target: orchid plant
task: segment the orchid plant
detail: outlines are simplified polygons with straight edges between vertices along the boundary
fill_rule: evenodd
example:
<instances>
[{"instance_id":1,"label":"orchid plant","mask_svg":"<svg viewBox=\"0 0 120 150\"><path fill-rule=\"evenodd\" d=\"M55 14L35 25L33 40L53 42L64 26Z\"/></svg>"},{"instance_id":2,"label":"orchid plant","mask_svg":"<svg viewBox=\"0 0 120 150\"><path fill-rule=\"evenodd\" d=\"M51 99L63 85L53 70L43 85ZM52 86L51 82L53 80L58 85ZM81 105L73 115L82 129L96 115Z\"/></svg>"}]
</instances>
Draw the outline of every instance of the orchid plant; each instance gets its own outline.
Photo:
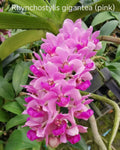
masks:
<instances>
[{"instance_id":1,"label":"orchid plant","mask_svg":"<svg viewBox=\"0 0 120 150\"><path fill-rule=\"evenodd\" d=\"M0 31L5 31L5 29L23 29L25 30L11 37L10 32L4 32L3 35L8 33L9 37L7 40L0 36L2 41L4 41L0 46L0 58L2 61L13 52L19 48L29 43L42 39L41 49L39 53L33 52L32 66L30 62L24 62L17 64L14 70L12 81L12 85L3 76L3 72L0 65L0 77L1 85L0 96L6 101L2 108L18 115L8 121L6 128L9 129L17 125L22 124L22 128L12 133L5 147L5 150L11 150L12 142L14 143L13 139L16 140L19 134L20 138L17 150L22 150L25 148L30 148L36 146L36 150L40 149L40 145L37 144L42 142L40 141L45 141L49 149L56 149L60 144L69 142L73 145L81 141L81 134L87 132L87 127L77 123L77 120L87 120L94 119L93 112L89 105L94 99L105 102L113 106L115 110L115 120L112 133L108 145L108 150L112 150L112 143L116 135L118 129L120 118L120 111L118 105L114 102L107 98L93 94L85 92L91 85L92 76L91 71L96 68L95 63L92 58L96 55L97 51L101 49L102 45L99 37L100 31L93 32L93 27L85 28L84 29L82 20L80 19L91 13L97 12L93 9L91 12L87 11L77 11L69 12L69 10L61 11L61 7L75 6L79 0L69 0L65 1L57 0L50 0L50 2L42 0L23 0L9 0L13 3L24 7L33 5L51 8L50 12L45 11L33 10L28 11L22 14L11 13L9 8L3 9L0 10ZM95 123L95 131L93 134L95 141L101 150L107 150L106 146L99 134ZM97 5L108 5L108 1L101 0L89 5L93 8ZM21 96L21 92L23 88L26 90L25 105ZM116 8L116 11L119 11L120 1L114 0L114 4ZM60 8L60 11L55 10L51 9L54 5ZM26 131L26 127L30 127L27 133L27 138L24 131ZM28 74L31 81L27 85ZM109 0L109 4L112 5L113 1ZM7 103L6 100L14 100ZM107 14L107 17L112 18L112 17ZM4 111L0 110L4 115L5 117ZM16 150L13 145L12 150ZM31 73L29 73L29 65ZM6 5L9 3L6 0ZM106 40L105 36L103 40ZM0 1L0 3L4 1Z\"/></svg>"}]
</instances>

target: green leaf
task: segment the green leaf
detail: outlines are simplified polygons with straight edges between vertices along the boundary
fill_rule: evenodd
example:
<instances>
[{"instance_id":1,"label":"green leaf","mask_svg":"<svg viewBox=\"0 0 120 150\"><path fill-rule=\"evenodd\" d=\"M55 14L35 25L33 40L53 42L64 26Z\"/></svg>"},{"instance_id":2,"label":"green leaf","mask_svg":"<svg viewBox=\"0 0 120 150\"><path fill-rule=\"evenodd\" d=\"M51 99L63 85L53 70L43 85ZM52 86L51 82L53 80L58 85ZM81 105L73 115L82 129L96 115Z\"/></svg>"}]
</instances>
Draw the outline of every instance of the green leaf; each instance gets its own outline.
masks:
<instances>
[{"instance_id":1,"label":"green leaf","mask_svg":"<svg viewBox=\"0 0 120 150\"><path fill-rule=\"evenodd\" d=\"M100 31L100 35L109 35L114 31L118 24L118 21L117 20L113 20L111 21L110 21L106 23L101 27Z\"/></svg>"},{"instance_id":2,"label":"green leaf","mask_svg":"<svg viewBox=\"0 0 120 150\"><path fill-rule=\"evenodd\" d=\"M28 75L30 71L29 66L30 68L31 63L27 62L20 62L22 63L18 63L15 68L12 79L12 83L15 91L17 96L18 94L23 88L22 86L21 88L21 86L26 84L28 79Z\"/></svg>"},{"instance_id":3,"label":"green leaf","mask_svg":"<svg viewBox=\"0 0 120 150\"><path fill-rule=\"evenodd\" d=\"M12 80L13 73L14 69L12 68L10 68L6 74L4 78L5 78L8 82Z\"/></svg>"},{"instance_id":4,"label":"green leaf","mask_svg":"<svg viewBox=\"0 0 120 150\"><path fill-rule=\"evenodd\" d=\"M15 95L13 89L12 85L10 83L9 84L7 80L1 77L0 78L0 96L8 100L13 100Z\"/></svg>"},{"instance_id":5,"label":"green leaf","mask_svg":"<svg viewBox=\"0 0 120 150\"><path fill-rule=\"evenodd\" d=\"M111 62L110 64L106 64L106 66L111 66L115 68L116 69L120 69L120 63L116 62Z\"/></svg>"},{"instance_id":6,"label":"green leaf","mask_svg":"<svg viewBox=\"0 0 120 150\"><path fill-rule=\"evenodd\" d=\"M76 149L81 150L88 150L87 143L86 145L85 141L81 135L81 139L78 143L74 144L69 143L70 146Z\"/></svg>"},{"instance_id":7,"label":"green leaf","mask_svg":"<svg viewBox=\"0 0 120 150\"><path fill-rule=\"evenodd\" d=\"M114 72L110 71L113 77L120 86L120 75L119 75Z\"/></svg>"},{"instance_id":8,"label":"green leaf","mask_svg":"<svg viewBox=\"0 0 120 150\"><path fill-rule=\"evenodd\" d=\"M20 48L16 50L16 53L33 53L33 51L29 49L27 49Z\"/></svg>"},{"instance_id":9,"label":"green leaf","mask_svg":"<svg viewBox=\"0 0 120 150\"><path fill-rule=\"evenodd\" d=\"M23 112L23 108L16 102L8 102L7 104L3 105L3 108L6 110L15 114L19 114L18 115L22 113Z\"/></svg>"},{"instance_id":10,"label":"green leaf","mask_svg":"<svg viewBox=\"0 0 120 150\"><path fill-rule=\"evenodd\" d=\"M25 99L24 101L25 97L23 96L22 96L15 98L15 99L22 108L24 109L27 108L23 105L26 104Z\"/></svg>"},{"instance_id":11,"label":"green leaf","mask_svg":"<svg viewBox=\"0 0 120 150\"><path fill-rule=\"evenodd\" d=\"M120 25L120 13L118 12L110 12L111 15L116 18L119 22Z\"/></svg>"},{"instance_id":12,"label":"green leaf","mask_svg":"<svg viewBox=\"0 0 120 150\"><path fill-rule=\"evenodd\" d=\"M28 0L30 1L26 0L22 1L24 0L9 0L12 2L21 6L32 13L38 16L43 17L48 17L48 18L52 17L52 14L50 8L49 8L44 0L36 0L32 1L34 0ZM17 9L18 8L13 5L12 8L13 10L13 8Z\"/></svg>"},{"instance_id":13,"label":"green leaf","mask_svg":"<svg viewBox=\"0 0 120 150\"><path fill-rule=\"evenodd\" d=\"M2 64L3 68L4 68L11 63L17 59L20 55L19 54L15 55L13 52L12 54L10 54L7 58L2 61Z\"/></svg>"},{"instance_id":14,"label":"green leaf","mask_svg":"<svg viewBox=\"0 0 120 150\"><path fill-rule=\"evenodd\" d=\"M102 48L98 51L96 55L98 56L102 56L103 55L106 48L107 42L103 41L102 42Z\"/></svg>"},{"instance_id":15,"label":"green leaf","mask_svg":"<svg viewBox=\"0 0 120 150\"><path fill-rule=\"evenodd\" d=\"M42 30L40 29L45 30L55 33L58 33L58 28L56 24L55 25L54 21L51 21L51 20L39 17L36 17L24 15L12 13L2 12L0 12L0 29L30 29L34 30L37 29ZM40 30L36 36L39 34L39 35L42 34L43 36L43 32L41 31Z\"/></svg>"},{"instance_id":16,"label":"green leaf","mask_svg":"<svg viewBox=\"0 0 120 150\"><path fill-rule=\"evenodd\" d=\"M2 110L0 110L0 122L7 122L9 119L9 115L6 111Z\"/></svg>"},{"instance_id":17,"label":"green leaf","mask_svg":"<svg viewBox=\"0 0 120 150\"><path fill-rule=\"evenodd\" d=\"M39 143L35 141L31 141L27 138L26 133L27 135L28 128L23 128L21 129L20 129L13 131L9 138L7 143L5 147L5 150L22 150L26 148L36 148L40 149L40 147Z\"/></svg>"},{"instance_id":18,"label":"green leaf","mask_svg":"<svg viewBox=\"0 0 120 150\"><path fill-rule=\"evenodd\" d=\"M113 19L114 19L114 17L110 15L110 13L106 11L104 12L98 13L93 20L91 25L94 26L95 26L108 20ZM103 18L103 16L104 16L104 17Z\"/></svg>"},{"instance_id":19,"label":"green leaf","mask_svg":"<svg viewBox=\"0 0 120 150\"><path fill-rule=\"evenodd\" d=\"M108 6L109 3L110 6L113 5L113 0L108 0L110 1L106 0L99 0L99 1L95 3L88 6L89 7L85 9L85 7L81 7L83 8L78 10L74 11L68 13L70 14L66 15L66 18L69 18L73 20L74 21L80 18L82 18L93 13L97 13L95 12L97 11L95 6ZM115 11L118 11L119 13L120 9L120 2L118 0L114 0L114 3ZM101 9L99 12L106 11L103 9Z\"/></svg>"},{"instance_id":20,"label":"green leaf","mask_svg":"<svg viewBox=\"0 0 120 150\"><path fill-rule=\"evenodd\" d=\"M86 24L82 21L82 28L86 29L87 31L88 28Z\"/></svg>"},{"instance_id":21,"label":"green leaf","mask_svg":"<svg viewBox=\"0 0 120 150\"><path fill-rule=\"evenodd\" d=\"M43 31L35 30L30 30L28 31L24 31L20 33L18 33L18 34L11 37L6 40L1 44L0 49L0 56L1 60L2 60L8 56L13 52L19 48L31 42L39 40L46 35L45 34Z\"/></svg>"},{"instance_id":22,"label":"green leaf","mask_svg":"<svg viewBox=\"0 0 120 150\"><path fill-rule=\"evenodd\" d=\"M112 76L120 86L120 66L119 68L120 64L120 63L115 62L113 63L109 63L111 64L106 63L106 67L110 70Z\"/></svg>"},{"instance_id":23,"label":"green leaf","mask_svg":"<svg viewBox=\"0 0 120 150\"><path fill-rule=\"evenodd\" d=\"M19 115L18 115L8 121L6 126L6 130L8 130L13 127L17 125L21 125L21 124L25 123L25 122L28 117L28 115L25 115L21 114Z\"/></svg>"}]
</instances>

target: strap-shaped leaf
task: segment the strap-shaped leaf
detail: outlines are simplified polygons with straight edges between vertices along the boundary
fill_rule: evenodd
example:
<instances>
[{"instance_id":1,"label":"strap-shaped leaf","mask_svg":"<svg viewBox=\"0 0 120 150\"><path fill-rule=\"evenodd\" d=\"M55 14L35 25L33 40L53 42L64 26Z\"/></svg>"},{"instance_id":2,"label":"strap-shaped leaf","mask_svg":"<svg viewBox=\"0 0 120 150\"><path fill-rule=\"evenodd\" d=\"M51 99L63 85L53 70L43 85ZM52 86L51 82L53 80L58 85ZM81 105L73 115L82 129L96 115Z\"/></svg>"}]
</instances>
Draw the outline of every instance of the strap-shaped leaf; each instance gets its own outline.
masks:
<instances>
[{"instance_id":1,"label":"strap-shaped leaf","mask_svg":"<svg viewBox=\"0 0 120 150\"><path fill-rule=\"evenodd\" d=\"M111 7L113 10L114 11L120 11L120 1L116 0L114 0L114 2L113 4L113 0L108 0L110 1L106 0L101 0L97 2L86 7L88 7L87 9L89 10L86 10L83 6L82 9L77 10L75 11L69 12L69 14L65 17L68 18L69 18L73 20L74 21L78 19L78 18L82 18L90 14L97 12L105 11L105 10L107 11L111 11ZM107 6L108 9L106 10L106 7L103 6ZM99 9L98 11L98 6L100 6Z\"/></svg>"},{"instance_id":2,"label":"strap-shaped leaf","mask_svg":"<svg viewBox=\"0 0 120 150\"><path fill-rule=\"evenodd\" d=\"M8 56L13 52L24 45L26 45L28 43L42 39L40 38L45 36L45 32L38 30L27 30L29 31L24 31L13 36L9 38L2 43L0 47L0 56L1 60L2 60Z\"/></svg>"},{"instance_id":3,"label":"strap-shaped leaf","mask_svg":"<svg viewBox=\"0 0 120 150\"><path fill-rule=\"evenodd\" d=\"M69 7L70 8L76 4L76 3L80 1L78 0L55 0L57 1L56 4L56 9L55 13L60 17L60 21L63 21L66 15L69 11Z\"/></svg>"},{"instance_id":4,"label":"strap-shaped leaf","mask_svg":"<svg viewBox=\"0 0 120 150\"><path fill-rule=\"evenodd\" d=\"M32 13L38 16L42 17L46 17L51 18L52 16L51 10L48 6L44 0L9 0L12 2L19 5L20 6L21 6ZM13 9L17 9L17 7L13 6L12 5Z\"/></svg>"},{"instance_id":5,"label":"strap-shaped leaf","mask_svg":"<svg viewBox=\"0 0 120 150\"><path fill-rule=\"evenodd\" d=\"M24 15L9 13L2 12L1 14L0 12L0 29L41 29L45 30L55 33L59 32L58 31L58 29L54 22L50 21L50 20L39 17L28 16Z\"/></svg>"}]
</instances>

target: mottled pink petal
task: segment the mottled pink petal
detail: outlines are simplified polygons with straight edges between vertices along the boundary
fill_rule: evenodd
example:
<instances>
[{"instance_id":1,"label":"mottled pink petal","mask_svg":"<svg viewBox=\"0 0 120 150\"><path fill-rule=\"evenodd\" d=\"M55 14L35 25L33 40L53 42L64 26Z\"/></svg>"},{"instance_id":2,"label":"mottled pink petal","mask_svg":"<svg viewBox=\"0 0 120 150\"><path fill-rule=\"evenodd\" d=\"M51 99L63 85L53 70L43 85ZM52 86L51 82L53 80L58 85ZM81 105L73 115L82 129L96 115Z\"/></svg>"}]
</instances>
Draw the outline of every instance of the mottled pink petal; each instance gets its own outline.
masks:
<instances>
[{"instance_id":1,"label":"mottled pink petal","mask_svg":"<svg viewBox=\"0 0 120 150\"><path fill-rule=\"evenodd\" d=\"M39 71L34 65L31 65L30 67L31 73L32 71L34 75L38 77L40 77L44 75L43 72Z\"/></svg>"},{"instance_id":2,"label":"mottled pink petal","mask_svg":"<svg viewBox=\"0 0 120 150\"><path fill-rule=\"evenodd\" d=\"M86 133L88 128L89 127L85 127L83 126L79 125L77 126L78 128L80 133Z\"/></svg>"},{"instance_id":3,"label":"mottled pink petal","mask_svg":"<svg viewBox=\"0 0 120 150\"><path fill-rule=\"evenodd\" d=\"M57 102L56 103L57 105L61 107L65 107L68 106L68 105L70 101L70 96L68 97L63 97L59 98Z\"/></svg>"},{"instance_id":4,"label":"mottled pink petal","mask_svg":"<svg viewBox=\"0 0 120 150\"><path fill-rule=\"evenodd\" d=\"M77 84L76 88L80 90L84 91L88 88L90 88L88 87L92 84L91 83L88 79L87 81L80 83L82 84Z\"/></svg>"},{"instance_id":5,"label":"mottled pink petal","mask_svg":"<svg viewBox=\"0 0 120 150\"><path fill-rule=\"evenodd\" d=\"M75 116L75 117L79 119L88 120L93 114L94 113L93 110L90 109L85 112L76 113Z\"/></svg>"},{"instance_id":6,"label":"mottled pink petal","mask_svg":"<svg viewBox=\"0 0 120 150\"><path fill-rule=\"evenodd\" d=\"M36 136L36 132L32 130L29 130L27 133L27 137L32 141L36 140L38 137Z\"/></svg>"},{"instance_id":7,"label":"mottled pink petal","mask_svg":"<svg viewBox=\"0 0 120 150\"><path fill-rule=\"evenodd\" d=\"M25 103L26 101L27 103L33 100L33 98L31 97L26 97L25 99Z\"/></svg>"},{"instance_id":8,"label":"mottled pink petal","mask_svg":"<svg viewBox=\"0 0 120 150\"><path fill-rule=\"evenodd\" d=\"M65 134L62 134L60 137L60 142L63 143L67 143L67 138Z\"/></svg>"},{"instance_id":9,"label":"mottled pink petal","mask_svg":"<svg viewBox=\"0 0 120 150\"><path fill-rule=\"evenodd\" d=\"M97 31L93 33L91 37L92 40L96 39L99 35L100 33L100 31Z\"/></svg>"},{"instance_id":10,"label":"mottled pink petal","mask_svg":"<svg viewBox=\"0 0 120 150\"><path fill-rule=\"evenodd\" d=\"M60 142L58 137L49 137L48 142L49 146L53 148L56 148L60 143Z\"/></svg>"},{"instance_id":11,"label":"mottled pink petal","mask_svg":"<svg viewBox=\"0 0 120 150\"><path fill-rule=\"evenodd\" d=\"M74 26L80 29L82 25L82 20L81 19L77 19L75 22Z\"/></svg>"},{"instance_id":12,"label":"mottled pink petal","mask_svg":"<svg viewBox=\"0 0 120 150\"><path fill-rule=\"evenodd\" d=\"M98 42L95 49L98 50L100 50L102 47L102 43L100 42Z\"/></svg>"},{"instance_id":13,"label":"mottled pink petal","mask_svg":"<svg viewBox=\"0 0 120 150\"><path fill-rule=\"evenodd\" d=\"M93 51L95 49L96 45L92 42L88 42L87 46L89 50L89 51Z\"/></svg>"},{"instance_id":14,"label":"mottled pink petal","mask_svg":"<svg viewBox=\"0 0 120 150\"><path fill-rule=\"evenodd\" d=\"M70 136L74 136L78 134L79 132L79 131L77 126L73 126L75 127L72 127L66 130L66 133Z\"/></svg>"},{"instance_id":15,"label":"mottled pink petal","mask_svg":"<svg viewBox=\"0 0 120 150\"><path fill-rule=\"evenodd\" d=\"M59 127L58 128L53 130L52 133L53 131L53 135L58 136L65 133L67 125L65 122L64 124L63 124Z\"/></svg>"},{"instance_id":16,"label":"mottled pink petal","mask_svg":"<svg viewBox=\"0 0 120 150\"><path fill-rule=\"evenodd\" d=\"M68 66L70 65L64 65L63 67L59 67L59 70L63 73L67 73L72 71L73 69L73 65Z\"/></svg>"},{"instance_id":17,"label":"mottled pink petal","mask_svg":"<svg viewBox=\"0 0 120 150\"><path fill-rule=\"evenodd\" d=\"M87 105L94 101L93 99L89 99L85 101L84 104L85 105Z\"/></svg>"},{"instance_id":18,"label":"mottled pink petal","mask_svg":"<svg viewBox=\"0 0 120 150\"><path fill-rule=\"evenodd\" d=\"M38 112L32 108L29 108L27 111L28 114L32 117L43 117L45 115L41 112Z\"/></svg>"},{"instance_id":19,"label":"mottled pink petal","mask_svg":"<svg viewBox=\"0 0 120 150\"><path fill-rule=\"evenodd\" d=\"M81 138L79 134L78 135L72 136L67 136L67 140L72 144L74 144L80 141Z\"/></svg>"}]
</instances>

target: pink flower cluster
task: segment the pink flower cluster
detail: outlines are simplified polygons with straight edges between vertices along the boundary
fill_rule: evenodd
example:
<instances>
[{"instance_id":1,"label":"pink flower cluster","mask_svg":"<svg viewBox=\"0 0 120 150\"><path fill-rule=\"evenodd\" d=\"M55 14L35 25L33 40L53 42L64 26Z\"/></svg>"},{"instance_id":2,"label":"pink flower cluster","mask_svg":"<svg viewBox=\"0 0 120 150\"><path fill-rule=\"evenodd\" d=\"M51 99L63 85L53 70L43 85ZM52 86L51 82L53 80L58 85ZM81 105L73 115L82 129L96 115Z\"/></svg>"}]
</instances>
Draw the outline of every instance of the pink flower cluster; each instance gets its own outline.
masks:
<instances>
[{"instance_id":1,"label":"pink flower cluster","mask_svg":"<svg viewBox=\"0 0 120 150\"><path fill-rule=\"evenodd\" d=\"M99 50L101 48L101 44L97 38L99 34L99 31L97 31L92 34L93 28L91 27L86 30L82 28L80 19L73 23L72 20L66 19L64 22L63 26L60 30L58 35L56 36L51 33L47 33L46 38L47 39L43 39L44 43L41 46L45 53L40 53L41 57L37 53L33 53L36 58L37 59L33 59L33 64L30 68L34 76L31 76L32 80L29 85L24 86L28 92L29 97L25 98L26 103L26 110L22 113L30 115L25 124L25 126L29 126L30 130L28 131L27 136L31 141L35 140L40 141L46 138L46 144L52 147L56 147L60 144L68 141L73 144L77 143L81 139L80 134L87 132L87 127L85 127L76 123L75 118L79 119L88 120L93 113L93 111L86 106L92 101L89 97L89 95L85 96L81 96L79 90L86 90L90 85L90 81L92 78L90 71L95 69L95 64L90 58L96 54L95 50Z\"/></svg>"}]
</instances>

